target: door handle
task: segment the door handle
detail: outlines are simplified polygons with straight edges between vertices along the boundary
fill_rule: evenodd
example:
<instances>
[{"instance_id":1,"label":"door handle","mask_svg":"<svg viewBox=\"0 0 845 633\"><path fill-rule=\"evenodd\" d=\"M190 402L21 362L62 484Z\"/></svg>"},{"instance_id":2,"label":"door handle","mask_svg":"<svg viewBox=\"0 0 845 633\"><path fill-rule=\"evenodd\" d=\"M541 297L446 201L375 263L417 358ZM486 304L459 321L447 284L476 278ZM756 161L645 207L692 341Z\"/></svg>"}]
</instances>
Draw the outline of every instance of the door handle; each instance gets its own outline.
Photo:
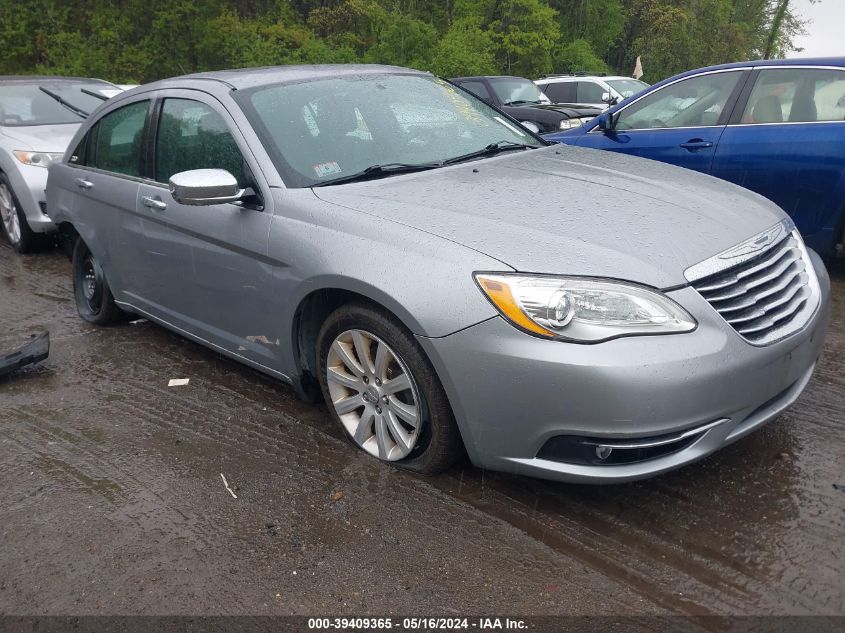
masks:
<instances>
[{"instance_id":1,"label":"door handle","mask_svg":"<svg viewBox=\"0 0 845 633\"><path fill-rule=\"evenodd\" d=\"M167 204L161 200L154 198L150 196L143 196L142 201L143 205L153 210L166 210Z\"/></svg>"},{"instance_id":2,"label":"door handle","mask_svg":"<svg viewBox=\"0 0 845 633\"><path fill-rule=\"evenodd\" d=\"M86 190L90 190L94 185L92 182L84 178L79 177L74 179L74 183L81 189Z\"/></svg>"},{"instance_id":3,"label":"door handle","mask_svg":"<svg viewBox=\"0 0 845 633\"><path fill-rule=\"evenodd\" d=\"M680 147L684 148L691 152L703 149L712 148L714 143L700 139L691 139L690 141L680 144Z\"/></svg>"}]
</instances>

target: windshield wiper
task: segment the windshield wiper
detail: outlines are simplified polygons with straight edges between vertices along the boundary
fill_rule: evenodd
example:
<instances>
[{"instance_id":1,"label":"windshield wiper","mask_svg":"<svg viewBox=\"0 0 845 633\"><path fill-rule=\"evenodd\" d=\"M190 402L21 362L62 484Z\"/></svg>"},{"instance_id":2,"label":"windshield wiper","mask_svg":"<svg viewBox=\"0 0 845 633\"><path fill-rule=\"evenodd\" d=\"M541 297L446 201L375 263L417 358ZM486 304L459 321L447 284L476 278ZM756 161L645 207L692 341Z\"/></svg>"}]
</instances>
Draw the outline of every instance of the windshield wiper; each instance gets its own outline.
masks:
<instances>
[{"instance_id":1,"label":"windshield wiper","mask_svg":"<svg viewBox=\"0 0 845 633\"><path fill-rule=\"evenodd\" d=\"M82 93L90 95L103 101L106 101L110 98L98 92L84 88L79 88Z\"/></svg>"},{"instance_id":2,"label":"windshield wiper","mask_svg":"<svg viewBox=\"0 0 845 633\"><path fill-rule=\"evenodd\" d=\"M511 101L507 101L502 105L508 106L512 106L524 104L539 104L542 102L538 100L513 100Z\"/></svg>"},{"instance_id":3,"label":"windshield wiper","mask_svg":"<svg viewBox=\"0 0 845 633\"><path fill-rule=\"evenodd\" d=\"M42 86L38 86L40 90L52 98L66 108L78 116L85 118L89 117L89 113L79 108L66 100L54 92Z\"/></svg>"},{"instance_id":4,"label":"windshield wiper","mask_svg":"<svg viewBox=\"0 0 845 633\"><path fill-rule=\"evenodd\" d=\"M420 171L437 168L442 166L443 162L410 164L406 163L394 163L378 164L370 166L358 172L348 175L317 183L311 186L316 187L332 185L356 181L360 181L378 177Z\"/></svg>"},{"instance_id":5,"label":"windshield wiper","mask_svg":"<svg viewBox=\"0 0 845 633\"><path fill-rule=\"evenodd\" d=\"M446 165L457 163L464 161L494 155L506 151L532 149L536 149L541 146L532 145L504 140L487 145L484 149L447 159L442 163Z\"/></svg>"}]
</instances>

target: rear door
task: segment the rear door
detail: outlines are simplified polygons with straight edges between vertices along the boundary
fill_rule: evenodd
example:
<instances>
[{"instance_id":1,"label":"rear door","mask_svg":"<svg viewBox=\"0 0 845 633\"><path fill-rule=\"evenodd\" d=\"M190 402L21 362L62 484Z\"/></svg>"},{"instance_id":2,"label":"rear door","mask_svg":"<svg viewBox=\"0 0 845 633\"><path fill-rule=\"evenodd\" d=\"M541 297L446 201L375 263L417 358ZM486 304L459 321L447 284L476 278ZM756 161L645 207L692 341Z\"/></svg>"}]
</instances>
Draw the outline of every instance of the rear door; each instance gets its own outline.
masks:
<instances>
[{"instance_id":1,"label":"rear door","mask_svg":"<svg viewBox=\"0 0 845 633\"><path fill-rule=\"evenodd\" d=\"M563 82L550 82L546 84L537 84L541 89L549 98L554 103L576 103L577 91L576 82L572 81L565 81Z\"/></svg>"},{"instance_id":2,"label":"rear door","mask_svg":"<svg viewBox=\"0 0 845 633\"><path fill-rule=\"evenodd\" d=\"M753 190L771 199L789 214L812 247L830 255L840 233L845 200L845 70L837 68L787 67L763 67L756 70L741 107L737 109L722 137L714 159L712 174Z\"/></svg>"},{"instance_id":3,"label":"rear door","mask_svg":"<svg viewBox=\"0 0 845 633\"><path fill-rule=\"evenodd\" d=\"M685 78L652 91L616 112L614 130L604 131L597 128L578 138L577 145L626 153L669 163L706 173L710 172L715 151L749 71L745 69L711 72Z\"/></svg>"},{"instance_id":4,"label":"rear door","mask_svg":"<svg viewBox=\"0 0 845 633\"><path fill-rule=\"evenodd\" d=\"M143 183L135 196L137 213L149 218L160 227L153 240L158 257L151 261L156 276L161 280L150 308L159 317L219 347L265 366L275 367L281 337L278 320L270 305L273 283L273 269L267 262L267 246L272 216L272 197L255 160L235 124L222 104L210 95L195 90L168 90L160 92L154 115L151 158L153 182ZM237 178L240 186L254 194L243 202L207 206L190 206L177 203L169 193L168 184L170 177L179 172L208 168L226 169Z\"/></svg>"},{"instance_id":5,"label":"rear door","mask_svg":"<svg viewBox=\"0 0 845 633\"><path fill-rule=\"evenodd\" d=\"M144 139L149 117L151 101L141 96L104 114L88 132L73 153L69 161L68 186L76 192L73 209L77 230L102 264L117 301L134 303L133 297L143 293L147 280L148 268L138 264L149 259L143 219L135 215L136 196L142 181Z\"/></svg>"}]
</instances>

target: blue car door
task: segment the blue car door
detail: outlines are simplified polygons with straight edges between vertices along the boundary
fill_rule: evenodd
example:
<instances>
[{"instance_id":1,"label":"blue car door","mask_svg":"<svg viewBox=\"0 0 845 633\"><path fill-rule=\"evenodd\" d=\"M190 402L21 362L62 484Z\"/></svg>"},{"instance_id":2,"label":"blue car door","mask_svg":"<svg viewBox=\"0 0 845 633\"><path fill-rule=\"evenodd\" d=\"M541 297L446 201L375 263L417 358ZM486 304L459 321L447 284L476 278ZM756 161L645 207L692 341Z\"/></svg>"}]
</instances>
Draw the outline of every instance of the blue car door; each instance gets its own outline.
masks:
<instances>
[{"instance_id":1,"label":"blue car door","mask_svg":"<svg viewBox=\"0 0 845 633\"><path fill-rule=\"evenodd\" d=\"M612 129L602 130L597 127L572 142L577 145L625 153L661 161L699 171L709 173L717 145L749 71L745 68L725 71L709 72L684 78L649 92L614 113Z\"/></svg>"},{"instance_id":2,"label":"blue car door","mask_svg":"<svg viewBox=\"0 0 845 633\"><path fill-rule=\"evenodd\" d=\"M810 246L824 255L833 255L834 246L841 237L845 205L845 69L802 67L766 67L757 69L745 92L749 95L734 114L722 137L714 159L713 175L736 183L768 197L790 215Z\"/></svg>"}]
</instances>

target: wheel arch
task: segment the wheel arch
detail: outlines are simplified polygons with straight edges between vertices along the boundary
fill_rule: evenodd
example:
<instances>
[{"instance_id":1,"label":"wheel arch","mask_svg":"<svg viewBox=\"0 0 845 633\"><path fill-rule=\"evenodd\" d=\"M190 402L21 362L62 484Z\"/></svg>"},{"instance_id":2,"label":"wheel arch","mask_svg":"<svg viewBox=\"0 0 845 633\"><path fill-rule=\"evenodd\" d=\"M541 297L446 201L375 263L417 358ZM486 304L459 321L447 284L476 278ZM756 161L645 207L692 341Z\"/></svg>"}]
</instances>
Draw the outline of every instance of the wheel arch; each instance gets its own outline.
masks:
<instances>
[{"instance_id":1,"label":"wheel arch","mask_svg":"<svg viewBox=\"0 0 845 633\"><path fill-rule=\"evenodd\" d=\"M321 327L330 314L340 307L352 302L367 303L393 317L413 335L421 332L422 328L418 321L397 301L376 288L366 284L347 279L335 279L317 288L313 288L299 300L293 313L291 333L291 347L298 377L300 395L310 401L319 401L321 396L316 374L317 361L316 356L316 342Z\"/></svg>"}]
</instances>

